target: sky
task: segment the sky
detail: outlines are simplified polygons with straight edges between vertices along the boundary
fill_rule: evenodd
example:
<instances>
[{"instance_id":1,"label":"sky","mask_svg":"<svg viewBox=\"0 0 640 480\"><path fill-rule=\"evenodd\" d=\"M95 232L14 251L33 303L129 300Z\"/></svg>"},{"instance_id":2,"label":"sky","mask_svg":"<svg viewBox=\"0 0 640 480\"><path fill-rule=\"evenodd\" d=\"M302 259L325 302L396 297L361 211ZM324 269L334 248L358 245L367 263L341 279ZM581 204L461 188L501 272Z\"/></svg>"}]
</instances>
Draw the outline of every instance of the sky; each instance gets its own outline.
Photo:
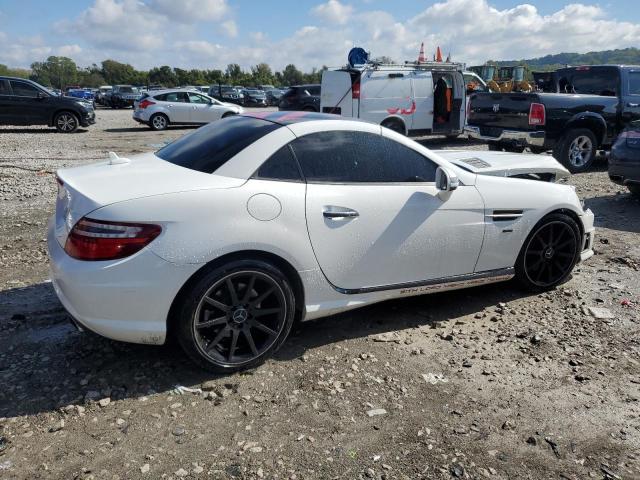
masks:
<instances>
[{"instance_id":1,"label":"sky","mask_svg":"<svg viewBox=\"0 0 640 480\"><path fill-rule=\"evenodd\" d=\"M228 63L239 63L244 69L263 61L278 70L291 63L306 71L314 67L344 65L350 48L361 45L375 57L386 56L398 61L415 60L422 41L429 56L439 44L445 55L450 52L453 60L474 64L489 60L505 60L536 57L554 53L591 51L640 46L640 11L635 0L615 0L601 4L588 1L542 0L528 3L504 0L451 0L429 1L407 0L39 0L0 0L0 63L13 67L26 67L51 55L69 56L80 66L87 66L109 58L128 63L139 69L162 65L184 68L224 69Z\"/></svg>"}]
</instances>

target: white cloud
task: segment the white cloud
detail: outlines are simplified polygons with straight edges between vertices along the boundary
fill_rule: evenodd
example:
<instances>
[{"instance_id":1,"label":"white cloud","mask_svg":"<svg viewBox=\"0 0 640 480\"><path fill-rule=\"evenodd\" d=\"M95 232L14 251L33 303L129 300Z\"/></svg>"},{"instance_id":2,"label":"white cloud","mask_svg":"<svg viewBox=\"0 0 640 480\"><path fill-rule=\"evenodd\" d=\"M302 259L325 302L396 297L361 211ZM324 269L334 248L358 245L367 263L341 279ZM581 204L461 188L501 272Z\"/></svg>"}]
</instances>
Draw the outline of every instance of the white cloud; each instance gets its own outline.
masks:
<instances>
[{"instance_id":1,"label":"white cloud","mask_svg":"<svg viewBox=\"0 0 640 480\"><path fill-rule=\"evenodd\" d=\"M170 20L191 23L206 20L219 20L226 16L229 10L226 0L153 0L150 5L150 8L157 12L167 16Z\"/></svg>"},{"instance_id":2,"label":"white cloud","mask_svg":"<svg viewBox=\"0 0 640 480\"><path fill-rule=\"evenodd\" d=\"M221 29L225 35L231 38L236 38L238 35L238 29L236 23L232 20L228 20L221 23Z\"/></svg>"},{"instance_id":3,"label":"white cloud","mask_svg":"<svg viewBox=\"0 0 640 480\"><path fill-rule=\"evenodd\" d=\"M333 23L342 25L347 23L350 19L353 12L353 6L344 4L337 0L329 0L328 2L318 5L311 10L312 14L324 21L328 23Z\"/></svg>"},{"instance_id":4,"label":"white cloud","mask_svg":"<svg viewBox=\"0 0 640 480\"><path fill-rule=\"evenodd\" d=\"M82 52L82 48L76 44L71 45L65 45L55 48L55 52L57 56L74 57L78 55Z\"/></svg>"}]
</instances>

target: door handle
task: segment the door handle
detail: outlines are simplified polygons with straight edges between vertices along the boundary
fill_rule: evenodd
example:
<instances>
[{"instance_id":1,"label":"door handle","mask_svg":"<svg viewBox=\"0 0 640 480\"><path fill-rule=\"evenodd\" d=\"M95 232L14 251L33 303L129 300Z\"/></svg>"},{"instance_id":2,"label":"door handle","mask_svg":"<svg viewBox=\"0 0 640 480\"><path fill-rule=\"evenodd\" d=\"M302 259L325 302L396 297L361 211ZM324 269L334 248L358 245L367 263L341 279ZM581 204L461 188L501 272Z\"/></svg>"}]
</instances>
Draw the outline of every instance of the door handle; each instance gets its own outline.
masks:
<instances>
[{"instance_id":1,"label":"door handle","mask_svg":"<svg viewBox=\"0 0 640 480\"><path fill-rule=\"evenodd\" d=\"M345 208L339 209L341 210L331 208L323 211L323 217L332 219L349 218L354 218L359 216L359 213L356 211L351 209Z\"/></svg>"},{"instance_id":2,"label":"door handle","mask_svg":"<svg viewBox=\"0 0 640 480\"><path fill-rule=\"evenodd\" d=\"M640 104L636 103L627 103L627 107L636 107L640 106Z\"/></svg>"}]
</instances>

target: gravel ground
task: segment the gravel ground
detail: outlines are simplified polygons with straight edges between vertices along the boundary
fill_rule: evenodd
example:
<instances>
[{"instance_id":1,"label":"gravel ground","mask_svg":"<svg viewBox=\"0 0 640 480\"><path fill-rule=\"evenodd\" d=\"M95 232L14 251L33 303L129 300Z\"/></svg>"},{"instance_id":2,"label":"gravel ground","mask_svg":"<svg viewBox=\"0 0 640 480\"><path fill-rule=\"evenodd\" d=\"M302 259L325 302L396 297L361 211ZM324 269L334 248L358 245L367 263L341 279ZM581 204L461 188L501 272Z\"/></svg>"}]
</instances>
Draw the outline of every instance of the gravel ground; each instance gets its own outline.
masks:
<instances>
[{"instance_id":1,"label":"gravel ground","mask_svg":"<svg viewBox=\"0 0 640 480\"><path fill-rule=\"evenodd\" d=\"M110 150L126 155L150 150L189 131L178 127L157 133L133 123L131 111L98 110L98 124L74 135L60 135L43 128L0 128L0 479L78 478L113 479L152 478L279 479L602 478L640 478L640 345L638 307L640 300L640 202L608 181L604 165L597 171L569 179L596 216L596 256L576 269L572 279L556 291L540 295L529 295L507 284L393 301L298 326L276 357L254 371L219 378L195 369L174 346L152 347L118 343L72 329L48 282L45 237L46 220L53 210L56 187L53 172L58 168L104 159ZM464 139L448 143L438 138L421 141L430 148L485 148Z\"/></svg>"}]
</instances>

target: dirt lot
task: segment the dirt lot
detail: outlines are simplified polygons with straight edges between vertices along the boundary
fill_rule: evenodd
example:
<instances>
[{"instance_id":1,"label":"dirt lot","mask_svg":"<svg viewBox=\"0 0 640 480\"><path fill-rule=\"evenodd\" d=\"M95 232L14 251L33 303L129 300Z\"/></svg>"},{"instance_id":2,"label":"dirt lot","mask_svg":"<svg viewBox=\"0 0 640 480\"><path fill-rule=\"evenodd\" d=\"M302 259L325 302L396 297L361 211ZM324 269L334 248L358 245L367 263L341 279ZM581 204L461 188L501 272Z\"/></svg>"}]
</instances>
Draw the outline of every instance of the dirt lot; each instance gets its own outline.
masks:
<instances>
[{"instance_id":1,"label":"dirt lot","mask_svg":"<svg viewBox=\"0 0 640 480\"><path fill-rule=\"evenodd\" d=\"M0 479L78 478L115 479L149 478L286 479L593 478L640 478L640 241L640 202L608 181L605 169L570 179L597 218L596 256L577 268L572 279L554 292L531 296L508 284L394 301L299 326L275 358L256 370L227 377L213 377L194 368L175 347L150 347L117 343L72 329L47 280L46 222L53 209L56 185L52 173L56 168L100 160L112 149L122 155L149 151L189 130L172 128L162 134L134 124L129 111L98 110L98 124L75 135L59 135L48 129L1 128L0 142ZM485 148L462 139L452 143L432 139L422 141L431 148ZM597 318L588 307L600 307L605 318Z\"/></svg>"}]
</instances>

